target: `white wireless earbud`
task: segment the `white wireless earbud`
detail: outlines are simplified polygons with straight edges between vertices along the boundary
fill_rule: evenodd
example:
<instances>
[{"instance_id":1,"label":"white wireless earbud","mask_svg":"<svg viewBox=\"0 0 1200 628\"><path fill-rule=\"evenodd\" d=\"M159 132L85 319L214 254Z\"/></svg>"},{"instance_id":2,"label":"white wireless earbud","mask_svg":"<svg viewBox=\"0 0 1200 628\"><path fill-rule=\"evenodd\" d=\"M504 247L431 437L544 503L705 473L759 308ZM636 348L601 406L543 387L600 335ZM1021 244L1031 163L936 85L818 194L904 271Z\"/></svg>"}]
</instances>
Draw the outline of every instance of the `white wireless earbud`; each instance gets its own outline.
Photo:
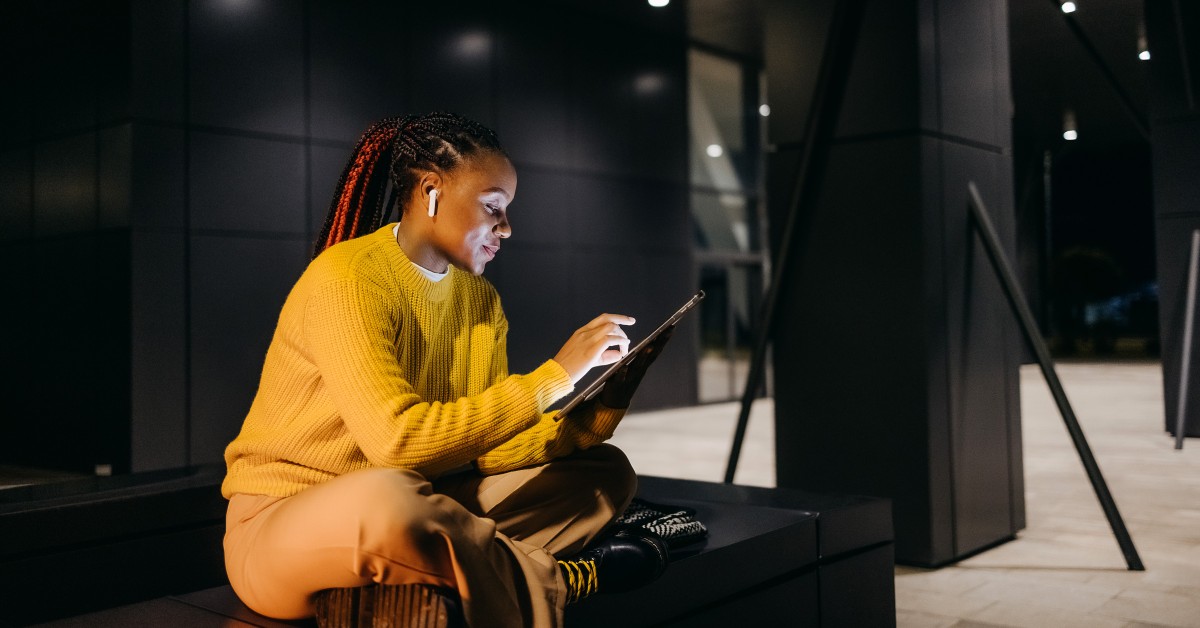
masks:
<instances>
[{"instance_id":1,"label":"white wireless earbud","mask_svg":"<svg viewBox=\"0 0 1200 628\"><path fill-rule=\"evenodd\" d=\"M436 215L437 207L436 207L438 192L435 188L429 192L428 216L432 218Z\"/></svg>"}]
</instances>

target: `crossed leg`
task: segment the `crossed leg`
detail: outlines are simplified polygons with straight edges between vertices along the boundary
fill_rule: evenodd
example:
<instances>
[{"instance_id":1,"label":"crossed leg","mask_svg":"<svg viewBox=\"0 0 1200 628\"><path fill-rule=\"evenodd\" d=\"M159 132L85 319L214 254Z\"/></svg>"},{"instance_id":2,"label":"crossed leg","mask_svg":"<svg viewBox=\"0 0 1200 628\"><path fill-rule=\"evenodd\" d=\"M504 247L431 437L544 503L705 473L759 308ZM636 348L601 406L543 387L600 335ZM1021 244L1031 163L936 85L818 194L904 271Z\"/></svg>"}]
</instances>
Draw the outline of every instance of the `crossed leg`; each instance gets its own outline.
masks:
<instances>
[{"instance_id":1,"label":"crossed leg","mask_svg":"<svg viewBox=\"0 0 1200 628\"><path fill-rule=\"evenodd\" d=\"M287 619L310 616L312 595L322 589L384 584L424 584L457 589L469 625L560 626L565 589L554 557L578 552L624 509L635 490L637 480L625 456L616 447L601 445L540 466L487 477L464 473L430 483L414 471L390 469L370 469L347 474L287 498L235 494L227 511L226 564L232 586L246 604L264 615Z\"/></svg>"}]
</instances>

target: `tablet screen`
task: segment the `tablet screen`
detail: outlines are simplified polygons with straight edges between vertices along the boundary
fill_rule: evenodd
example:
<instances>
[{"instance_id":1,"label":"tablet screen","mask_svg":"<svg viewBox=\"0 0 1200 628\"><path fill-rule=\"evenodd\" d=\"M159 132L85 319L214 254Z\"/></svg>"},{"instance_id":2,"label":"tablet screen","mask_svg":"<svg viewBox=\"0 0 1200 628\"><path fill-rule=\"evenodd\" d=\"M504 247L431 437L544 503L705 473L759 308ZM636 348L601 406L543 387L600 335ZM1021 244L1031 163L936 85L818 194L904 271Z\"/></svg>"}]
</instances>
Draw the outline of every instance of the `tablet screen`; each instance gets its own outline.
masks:
<instances>
[{"instance_id":1,"label":"tablet screen","mask_svg":"<svg viewBox=\"0 0 1200 628\"><path fill-rule=\"evenodd\" d=\"M579 404L595 396L601 389L607 380L635 357L639 351L660 335L667 329L676 324L685 314L696 306L704 298L705 294L702 290L694 295L673 314L649 335L628 351L626 355L616 362L612 364L594 381L581 391L575 394L562 408L555 416L556 420L560 420Z\"/></svg>"}]
</instances>

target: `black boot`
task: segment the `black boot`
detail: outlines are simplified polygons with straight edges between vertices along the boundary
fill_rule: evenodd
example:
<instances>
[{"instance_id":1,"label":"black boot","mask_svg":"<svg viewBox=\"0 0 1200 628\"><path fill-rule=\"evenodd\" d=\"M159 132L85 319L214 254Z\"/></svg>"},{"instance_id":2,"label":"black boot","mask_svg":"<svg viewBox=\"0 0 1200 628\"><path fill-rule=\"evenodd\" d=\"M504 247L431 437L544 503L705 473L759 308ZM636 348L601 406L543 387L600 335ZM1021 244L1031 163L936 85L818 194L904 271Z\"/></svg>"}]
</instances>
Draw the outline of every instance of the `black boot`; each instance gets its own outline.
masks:
<instances>
[{"instance_id":1,"label":"black boot","mask_svg":"<svg viewBox=\"0 0 1200 628\"><path fill-rule=\"evenodd\" d=\"M572 559L558 561L568 592L567 602L572 603L596 593L612 593L628 591L645 585L658 578L666 568L669 556L667 544L656 534L638 526L621 526L597 543Z\"/></svg>"}]
</instances>

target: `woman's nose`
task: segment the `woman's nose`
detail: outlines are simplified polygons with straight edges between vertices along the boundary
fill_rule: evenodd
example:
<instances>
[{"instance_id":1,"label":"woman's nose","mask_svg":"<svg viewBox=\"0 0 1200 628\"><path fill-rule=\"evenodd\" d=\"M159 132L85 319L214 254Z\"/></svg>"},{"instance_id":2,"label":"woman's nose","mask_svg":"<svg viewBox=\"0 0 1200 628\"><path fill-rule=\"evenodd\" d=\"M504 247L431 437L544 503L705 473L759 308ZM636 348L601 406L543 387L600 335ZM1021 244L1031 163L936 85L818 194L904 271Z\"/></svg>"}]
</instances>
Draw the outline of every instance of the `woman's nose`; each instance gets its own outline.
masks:
<instances>
[{"instance_id":1,"label":"woman's nose","mask_svg":"<svg viewBox=\"0 0 1200 628\"><path fill-rule=\"evenodd\" d=\"M512 231L511 226L506 217L498 222L493 228L493 232L500 238L507 238L511 237Z\"/></svg>"}]
</instances>

